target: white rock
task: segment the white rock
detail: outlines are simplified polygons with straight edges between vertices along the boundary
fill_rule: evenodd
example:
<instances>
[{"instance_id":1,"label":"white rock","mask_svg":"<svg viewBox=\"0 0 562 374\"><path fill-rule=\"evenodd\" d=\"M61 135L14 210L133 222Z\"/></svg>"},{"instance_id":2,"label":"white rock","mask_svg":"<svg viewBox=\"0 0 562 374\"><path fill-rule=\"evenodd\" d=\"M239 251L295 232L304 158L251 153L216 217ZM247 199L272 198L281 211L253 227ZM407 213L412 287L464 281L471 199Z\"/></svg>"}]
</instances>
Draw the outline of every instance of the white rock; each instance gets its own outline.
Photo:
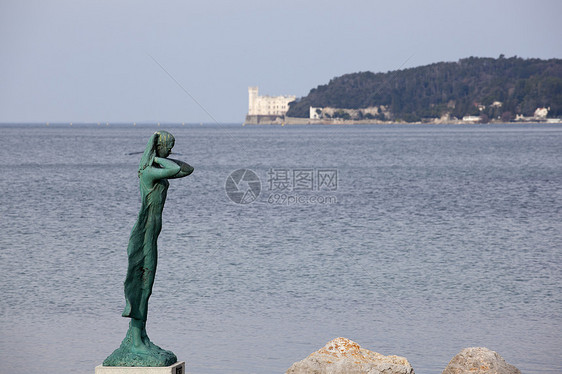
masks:
<instances>
[{"instance_id":1,"label":"white rock","mask_svg":"<svg viewBox=\"0 0 562 374\"><path fill-rule=\"evenodd\" d=\"M521 374L520 370L514 366L507 363L498 353L483 347L474 347L472 348L465 348L452 359L442 373L443 374Z\"/></svg>"},{"instance_id":2,"label":"white rock","mask_svg":"<svg viewBox=\"0 0 562 374\"><path fill-rule=\"evenodd\" d=\"M362 348L356 343L348 339L339 337L333 340L328 343L322 348L301 361L294 363L286 372L286 374L398 374L414 374L414 370L409 363L406 358L397 356L387 356Z\"/></svg>"}]
</instances>

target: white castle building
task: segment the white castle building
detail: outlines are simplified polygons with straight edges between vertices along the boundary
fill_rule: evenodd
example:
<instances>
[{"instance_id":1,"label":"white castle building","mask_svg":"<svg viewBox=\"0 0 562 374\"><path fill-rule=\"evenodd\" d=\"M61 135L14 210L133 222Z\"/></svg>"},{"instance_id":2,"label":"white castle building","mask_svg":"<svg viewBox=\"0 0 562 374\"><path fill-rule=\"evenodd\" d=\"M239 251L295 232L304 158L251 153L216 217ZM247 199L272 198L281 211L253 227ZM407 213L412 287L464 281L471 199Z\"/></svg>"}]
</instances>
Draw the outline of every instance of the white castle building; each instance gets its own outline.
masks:
<instances>
[{"instance_id":1,"label":"white castle building","mask_svg":"<svg viewBox=\"0 0 562 374\"><path fill-rule=\"evenodd\" d=\"M292 95L276 96L259 96L258 91L258 87L248 87L249 99L249 107L248 114L246 118L246 123L257 123L270 121L274 121L279 117L283 117L289 109L289 103L295 100L296 96Z\"/></svg>"}]
</instances>

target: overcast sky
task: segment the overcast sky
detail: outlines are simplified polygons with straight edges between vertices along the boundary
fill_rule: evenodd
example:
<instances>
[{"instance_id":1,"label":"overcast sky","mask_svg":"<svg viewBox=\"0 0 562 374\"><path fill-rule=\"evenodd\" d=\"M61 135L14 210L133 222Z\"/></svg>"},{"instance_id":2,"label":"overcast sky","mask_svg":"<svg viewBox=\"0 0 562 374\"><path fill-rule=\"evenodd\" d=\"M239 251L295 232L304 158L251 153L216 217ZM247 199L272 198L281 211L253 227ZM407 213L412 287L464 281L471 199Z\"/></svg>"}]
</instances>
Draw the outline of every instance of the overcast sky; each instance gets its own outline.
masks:
<instances>
[{"instance_id":1,"label":"overcast sky","mask_svg":"<svg viewBox=\"0 0 562 374\"><path fill-rule=\"evenodd\" d=\"M247 86L258 85L261 94L305 96L313 88L343 74L361 71L383 72L472 56L486 57L511 56L546 58L562 58L562 0L503 1L487 0L483 1L317 0L297 1L237 0L129 1L107 0L84 1L20 0L0 0L0 122L130 122L153 121L242 123L248 108Z\"/></svg>"}]
</instances>

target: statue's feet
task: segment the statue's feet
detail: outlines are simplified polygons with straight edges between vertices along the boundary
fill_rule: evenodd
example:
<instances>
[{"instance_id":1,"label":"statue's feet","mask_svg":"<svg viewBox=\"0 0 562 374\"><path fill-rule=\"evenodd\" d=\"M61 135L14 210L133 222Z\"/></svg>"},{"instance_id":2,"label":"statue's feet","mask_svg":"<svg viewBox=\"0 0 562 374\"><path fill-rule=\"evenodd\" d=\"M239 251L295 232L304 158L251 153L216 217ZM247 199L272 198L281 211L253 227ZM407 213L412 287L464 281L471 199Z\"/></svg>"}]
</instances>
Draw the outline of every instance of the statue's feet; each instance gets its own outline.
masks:
<instances>
[{"instance_id":1,"label":"statue's feet","mask_svg":"<svg viewBox=\"0 0 562 374\"><path fill-rule=\"evenodd\" d=\"M146 332L143 332L142 337L142 341L143 345L149 349L150 351L157 352L169 352L161 348L152 342L147 335Z\"/></svg>"},{"instance_id":2,"label":"statue's feet","mask_svg":"<svg viewBox=\"0 0 562 374\"><path fill-rule=\"evenodd\" d=\"M144 341L143 343L134 345L131 345L130 349L132 353L141 354L150 354L153 350L150 344L144 344Z\"/></svg>"},{"instance_id":3,"label":"statue's feet","mask_svg":"<svg viewBox=\"0 0 562 374\"><path fill-rule=\"evenodd\" d=\"M103 363L104 366L152 366L156 367L169 366L177 362L177 358L174 353L165 350L152 343L145 333L142 335L142 339L134 339L130 330L119 348L112 353Z\"/></svg>"}]
</instances>

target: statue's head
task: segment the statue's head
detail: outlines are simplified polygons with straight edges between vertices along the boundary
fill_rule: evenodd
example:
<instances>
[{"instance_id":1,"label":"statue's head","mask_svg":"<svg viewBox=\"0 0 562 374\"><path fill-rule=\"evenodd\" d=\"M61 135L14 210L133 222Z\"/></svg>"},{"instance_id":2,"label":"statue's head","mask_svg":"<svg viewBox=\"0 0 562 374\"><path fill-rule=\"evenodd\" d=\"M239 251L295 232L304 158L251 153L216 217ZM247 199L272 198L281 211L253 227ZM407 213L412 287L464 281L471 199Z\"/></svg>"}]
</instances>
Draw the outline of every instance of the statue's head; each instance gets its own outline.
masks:
<instances>
[{"instance_id":1,"label":"statue's head","mask_svg":"<svg viewBox=\"0 0 562 374\"><path fill-rule=\"evenodd\" d=\"M163 158L169 156L173 147L175 143L175 139L172 134L166 131L159 131L154 135L157 135L156 146L156 155Z\"/></svg>"},{"instance_id":2,"label":"statue's head","mask_svg":"<svg viewBox=\"0 0 562 374\"><path fill-rule=\"evenodd\" d=\"M139 177L141 171L147 167L153 165L154 159L156 157L160 157L165 158L170 154L173 147L175 143L175 139L172 134L166 131L158 131L153 134L149 140L139 164Z\"/></svg>"}]
</instances>

